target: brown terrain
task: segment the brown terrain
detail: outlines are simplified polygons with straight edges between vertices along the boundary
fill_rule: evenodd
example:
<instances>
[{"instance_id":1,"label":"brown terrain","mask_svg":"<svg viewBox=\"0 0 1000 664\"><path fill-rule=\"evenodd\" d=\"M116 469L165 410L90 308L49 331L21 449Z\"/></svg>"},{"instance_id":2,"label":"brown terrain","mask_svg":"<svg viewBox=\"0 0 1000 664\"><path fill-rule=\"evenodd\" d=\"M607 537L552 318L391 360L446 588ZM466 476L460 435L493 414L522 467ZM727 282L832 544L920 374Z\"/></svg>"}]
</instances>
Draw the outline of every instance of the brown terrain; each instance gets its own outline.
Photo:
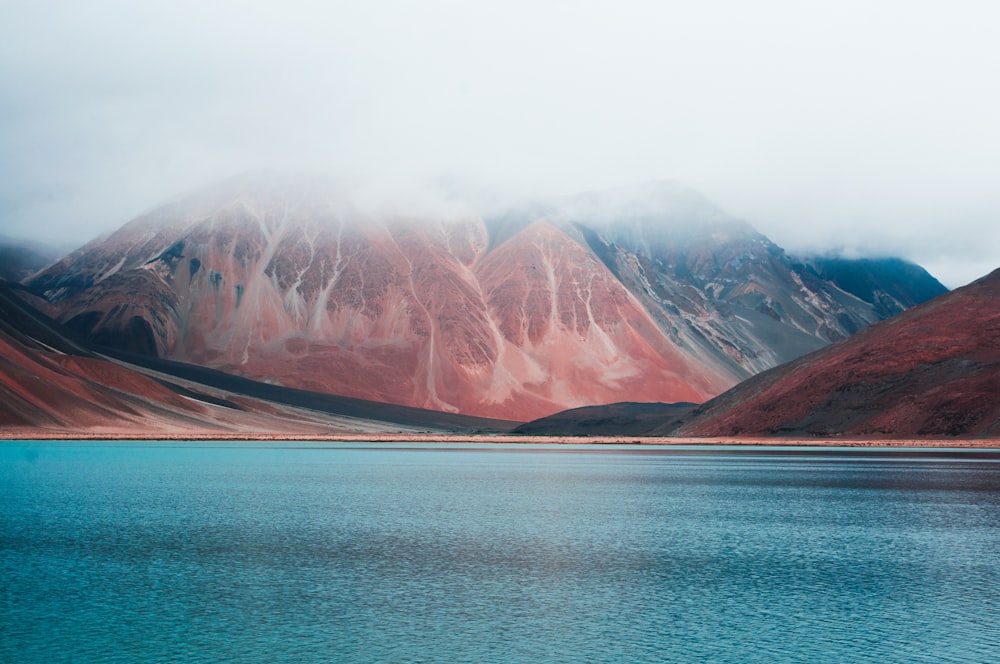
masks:
<instances>
[{"instance_id":1,"label":"brown terrain","mask_svg":"<svg viewBox=\"0 0 1000 664\"><path fill-rule=\"evenodd\" d=\"M847 438L1000 438L1000 269L975 282L875 325L846 340L755 377L693 411L680 425L668 424L650 432L682 436L835 436Z\"/></svg>"},{"instance_id":2,"label":"brown terrain","mask_svg":"<svg viewBox=\"0 0 1000 664\"><path fill-rule=\"evenodd\" d=\"M77 435L82 432L143 434L150 431L183 433L235 431L262 425L265 419L248 411L226 408L208 402L185 398L151 378L108 361L89 356L81 348L60 349L61 344L45 334L44 324L22 318L23 312L7 291L3 291L2 304L3 322L0 326L0 390L3 404L0 408L0 427L11 432L30 431L33 436L45 432L57 435ZM283 425L291 430L313 432L322 430L319 422L296 421L290 417ZM32 323L44 334L31 334Z\"/></svg>"},{"instance_id":3,"label":"brown terrain","mask_svg":"<svg viewBox=\"0 0 1000 664\"><path fill-rule=\"evenodd\" d=\"M879 275L866 291L849 292L841 272L824 278L815 263L796 260L744 223L728 217L692 192L664 182L485 216L453 201L430 209L363 205L329 182L301 182L267 176L246 176L153 211L77 251L23 283L42 300L38 305L92 343L126 352L197 365L284 387L465 415L525 421L570 408L622 401L703 402L758 372L844 338L882 318L945 290L919 267L903 288Z\"/></svg>"},{"instance_id":4,"label":"brown terrain","mask_svg":"<svg viewBox=\"0 0 1000 664\"><path fill-rule=\"evenodd\" d=\"M249 439L283 437L330 437L349 433L368 435L411 435L422 432L505 431L513 424L347 399L267 385L206 370L163 361L155 366L128 363L96 352L25 302L25 296L0 281L0 437L11 438Z\"/></svg>"}]
</instances>

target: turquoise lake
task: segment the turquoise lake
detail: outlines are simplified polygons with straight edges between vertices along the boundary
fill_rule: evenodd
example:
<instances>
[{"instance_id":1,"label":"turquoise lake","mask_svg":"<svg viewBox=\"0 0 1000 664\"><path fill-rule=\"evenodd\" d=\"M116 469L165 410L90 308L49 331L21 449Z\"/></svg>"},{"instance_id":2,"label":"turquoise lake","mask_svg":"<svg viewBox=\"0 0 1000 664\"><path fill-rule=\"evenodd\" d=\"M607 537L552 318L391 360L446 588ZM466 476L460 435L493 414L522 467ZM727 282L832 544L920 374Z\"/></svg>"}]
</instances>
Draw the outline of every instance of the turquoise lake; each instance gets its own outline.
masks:
<instances>
[{"instance_id":1,"label":"turquoise lake","mask_svg":"<svg viewBox=\"0 0 1000 664\"><path fill-rule=\"evenodd\" d=\"M0 442L0 662L991 662L1000 656L1000 452L757 448L347 444Z\"/></svg>"}]
</instances>

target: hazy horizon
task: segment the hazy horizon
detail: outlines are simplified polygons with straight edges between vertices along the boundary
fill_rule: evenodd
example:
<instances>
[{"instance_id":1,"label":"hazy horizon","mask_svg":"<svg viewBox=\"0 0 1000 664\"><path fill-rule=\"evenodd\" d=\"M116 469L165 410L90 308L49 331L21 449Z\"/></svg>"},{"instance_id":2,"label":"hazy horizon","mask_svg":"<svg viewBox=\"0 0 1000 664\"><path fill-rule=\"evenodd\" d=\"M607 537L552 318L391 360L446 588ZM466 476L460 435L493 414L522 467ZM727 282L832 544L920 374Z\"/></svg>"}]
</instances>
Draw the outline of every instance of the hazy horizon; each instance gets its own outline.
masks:
<instances>
[{"instance_id":1,"label":"hazy horizon","mask_svg":"<svg viewBox=\"0 0 1000 664\"><path fill-rule=\"evenodd\" d=\"M121 3L14 2L1 0L5 15L0 38L0 235L79 245L167 200L249 169L301 170L404 182L450 176L517 197L563 195L669 179L693 189L731 216L745 220L791 253L838 251L850 256L895 255L917 262L950 287L960 286L1000 266L1000 190L995 181L1000 144L995 79L1000 46L992 34L1000 9L987 2L802 3L783 0L756 3L516 2L483 5L435 0L419 3L221 2Z\"/></svg>"}]
</instances>

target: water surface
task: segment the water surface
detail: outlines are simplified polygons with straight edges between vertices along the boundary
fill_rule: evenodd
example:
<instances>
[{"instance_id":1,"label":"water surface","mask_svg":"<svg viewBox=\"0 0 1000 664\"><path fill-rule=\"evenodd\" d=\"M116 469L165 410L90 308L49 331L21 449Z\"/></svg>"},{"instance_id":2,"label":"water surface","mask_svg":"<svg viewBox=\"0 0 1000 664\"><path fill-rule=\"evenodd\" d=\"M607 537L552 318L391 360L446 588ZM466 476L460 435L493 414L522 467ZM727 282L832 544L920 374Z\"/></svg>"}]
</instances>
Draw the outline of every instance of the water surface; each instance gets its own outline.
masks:
<instances>
[{"instance_id":1,"label":"water surface","mask_svg":"<svg viewBox=\"0 0 1000 664\"><path fill-rule=\"evenodd\" d=\"M171 443L6 443L0 443L0 662L44 662L586 661L771 662L866 661L988 662L1000 651L1000 460L997 453L845 450L422 445Z\"/></svg>"}]
</instances>

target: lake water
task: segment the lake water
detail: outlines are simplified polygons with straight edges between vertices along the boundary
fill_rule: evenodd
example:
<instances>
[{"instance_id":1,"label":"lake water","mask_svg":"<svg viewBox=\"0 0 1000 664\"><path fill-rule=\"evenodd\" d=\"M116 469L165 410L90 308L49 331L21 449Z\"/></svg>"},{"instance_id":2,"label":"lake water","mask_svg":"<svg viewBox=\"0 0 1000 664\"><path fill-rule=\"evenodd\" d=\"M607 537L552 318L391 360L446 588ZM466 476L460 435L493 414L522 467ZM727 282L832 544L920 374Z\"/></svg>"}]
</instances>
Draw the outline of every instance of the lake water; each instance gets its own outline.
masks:
<instances>
[{"instance_id":1,"label":"lake water","mask_svg":"<svg viewBox=\"0 0 1000 664\"><path fill-rule=\"evenodd\" d=\"M347 662L709 661L714 662L989 662L1000 658L1000 454L779 449L213 443L3 443L0 450L0 661L7 662Z\"/></svg>"}]
</instances>

